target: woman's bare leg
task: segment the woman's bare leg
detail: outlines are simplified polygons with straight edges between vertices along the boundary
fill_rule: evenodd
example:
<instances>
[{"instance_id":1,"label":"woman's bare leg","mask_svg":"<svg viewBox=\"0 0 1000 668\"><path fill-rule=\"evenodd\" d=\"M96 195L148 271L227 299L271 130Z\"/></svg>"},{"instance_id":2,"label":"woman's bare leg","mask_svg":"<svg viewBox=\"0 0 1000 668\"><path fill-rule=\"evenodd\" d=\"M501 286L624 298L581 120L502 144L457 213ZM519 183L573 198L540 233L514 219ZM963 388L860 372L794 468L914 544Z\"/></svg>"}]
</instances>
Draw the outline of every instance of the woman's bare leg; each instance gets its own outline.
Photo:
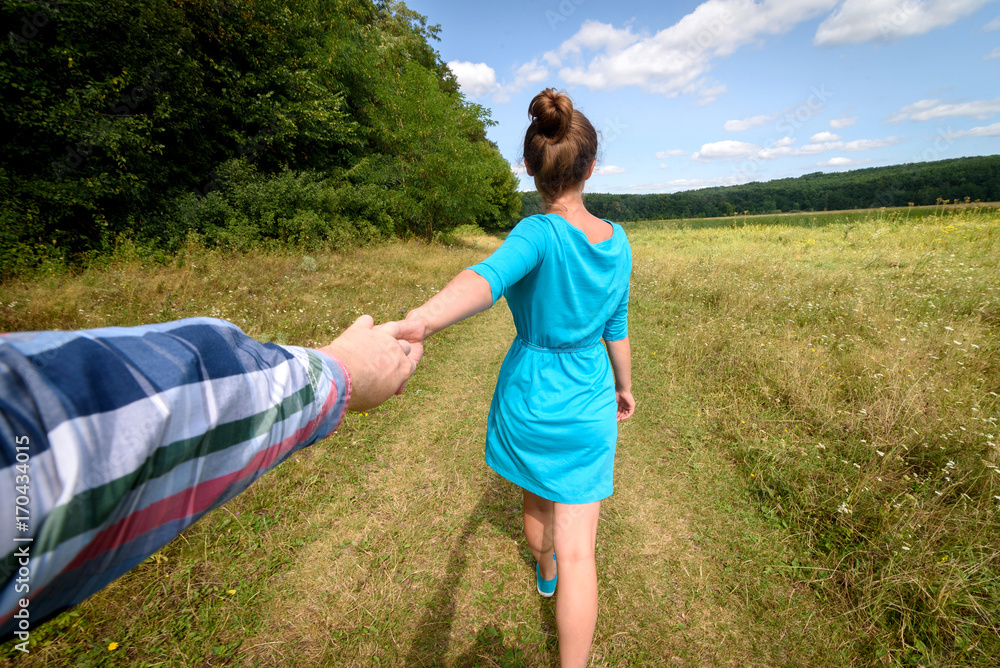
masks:
<instances>
[{"instance_id":1,"label":"woman's bare leg","mask_svg":"<svg viewBox=\"0 0 1000 668\"><path fill-rule=\"evenodd\" d=\"M553 560L553 502L538 496L527 490L523 490L524 536L538 564L542 579L550 580L556 576L556 564Z\"/></svg>"},{"instance_id":2,"label":"woman's bare leg","mask_svg":"<svg viewBox=\"0 0 1000 668\"><path fill-rule=\"evenodd\" d=\"M595 553L597 527L600 505L600 501L586 504L571 504L553 503L554 513L552 543L557 556L559 577L556 596L556 612L561 668L581 668L586 666L596 625L598 601Z\"/></svg>"}]
</instances>

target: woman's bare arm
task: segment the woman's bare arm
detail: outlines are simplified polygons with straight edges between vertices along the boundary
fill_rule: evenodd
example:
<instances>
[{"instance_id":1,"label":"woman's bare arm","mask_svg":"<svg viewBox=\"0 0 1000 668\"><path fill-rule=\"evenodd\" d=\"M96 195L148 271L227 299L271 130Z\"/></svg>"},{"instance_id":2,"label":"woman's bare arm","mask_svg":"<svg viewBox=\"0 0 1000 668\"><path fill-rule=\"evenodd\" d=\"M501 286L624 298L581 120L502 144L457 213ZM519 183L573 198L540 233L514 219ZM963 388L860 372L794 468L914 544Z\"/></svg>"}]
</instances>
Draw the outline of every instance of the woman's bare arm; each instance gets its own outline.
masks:
<instances>
[{"instance_id":1,"label":"woman's bare arm","mask_svg":"<svg viewBox=\"0 0 1000 668\"><path fill-rule=\"evenodd\" d=\"M491 286L487 280L474 271L467 269L461 272L440 291L424 304L410 311L405 317L406 321L415 320L424 323L423 339L457 322L490 308L493 303Z\"/></svg>"}]
</instances>

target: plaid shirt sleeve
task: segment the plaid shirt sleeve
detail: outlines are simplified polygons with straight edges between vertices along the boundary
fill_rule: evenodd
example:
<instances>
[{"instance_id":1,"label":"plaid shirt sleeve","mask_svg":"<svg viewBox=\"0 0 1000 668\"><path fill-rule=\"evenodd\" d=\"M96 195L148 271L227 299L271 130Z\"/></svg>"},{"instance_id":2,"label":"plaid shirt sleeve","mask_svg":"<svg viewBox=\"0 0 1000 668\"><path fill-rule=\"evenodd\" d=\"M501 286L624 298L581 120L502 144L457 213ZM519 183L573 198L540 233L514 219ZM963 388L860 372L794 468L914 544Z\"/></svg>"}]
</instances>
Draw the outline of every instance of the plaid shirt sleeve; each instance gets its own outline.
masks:
<instances>
[{"instance_id":1,"label":"plaid shirt sleeve","mask_svg":"<svg viewBox=\"0 0 1000 668\"><path fill-rule=\"evenodd\" d=\"M27 638L26 630L79 603L144 560L209 511L228 501L294 452L328 436L343 418L351 393L350 376L338 361L310 349L256 342L228 321L199 318L130 328L107 328L82 331L17 333L0 337L0 639Z\"/></svg>"}]
</instances>

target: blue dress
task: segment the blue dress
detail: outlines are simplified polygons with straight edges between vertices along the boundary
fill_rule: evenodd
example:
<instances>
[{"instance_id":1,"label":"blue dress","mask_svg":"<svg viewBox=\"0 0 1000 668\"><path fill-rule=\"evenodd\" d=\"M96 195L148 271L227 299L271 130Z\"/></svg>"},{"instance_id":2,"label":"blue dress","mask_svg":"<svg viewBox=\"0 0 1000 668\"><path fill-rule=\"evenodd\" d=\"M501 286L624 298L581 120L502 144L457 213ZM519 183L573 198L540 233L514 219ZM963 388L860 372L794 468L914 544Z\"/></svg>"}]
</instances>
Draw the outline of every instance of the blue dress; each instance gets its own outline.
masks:
<instances>
[{"instance_id":1,"label":"blue dress","mask_svg":"<svg viewBox=\"0 0 1000 668\"><path fill-rule=\"evenodd\" d=\"M613 493L613 468L617 434L617 407L613 374L607 352L600 340L617 341L628 336L627 315L632 256L624 230L614 222L611 238L591 245L585 233L556 214L530 216L518 223L499 249L484 261L470 268L489 282L494 302L505 295L518 332L501 367L487 422L486 461L499 475L545 499L563 503L582 504L604 499Z\"/></svg>"}]
</instances>

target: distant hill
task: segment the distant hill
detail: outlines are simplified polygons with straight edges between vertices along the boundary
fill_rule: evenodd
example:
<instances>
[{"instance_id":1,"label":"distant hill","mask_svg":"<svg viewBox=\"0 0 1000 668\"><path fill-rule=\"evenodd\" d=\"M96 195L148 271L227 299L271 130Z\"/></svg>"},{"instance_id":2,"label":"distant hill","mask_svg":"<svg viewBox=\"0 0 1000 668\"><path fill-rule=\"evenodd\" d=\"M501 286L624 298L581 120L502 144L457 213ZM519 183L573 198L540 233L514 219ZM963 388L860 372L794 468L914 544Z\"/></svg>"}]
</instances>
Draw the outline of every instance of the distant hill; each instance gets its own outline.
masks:
<instances>
[{"instance_id":1,"label":"distant hill","mask_svg":"<svg viewBox=\"0 0 1000 668\"><path fill-rule=\"evenodd\" d=\"M668 194L620 194L588 193L585 200L588 210L596 216L622 222L648 220L711 217L746 213L753 214L854 209L915 205L933 205L942 200L959 201L1000 201L1000 155L993 155L860 169L835 173L816 172L798 177L732 186L707 188ZM522 193L522 217L542 211L538 192Z\"/></svg>"}]
</instances>

